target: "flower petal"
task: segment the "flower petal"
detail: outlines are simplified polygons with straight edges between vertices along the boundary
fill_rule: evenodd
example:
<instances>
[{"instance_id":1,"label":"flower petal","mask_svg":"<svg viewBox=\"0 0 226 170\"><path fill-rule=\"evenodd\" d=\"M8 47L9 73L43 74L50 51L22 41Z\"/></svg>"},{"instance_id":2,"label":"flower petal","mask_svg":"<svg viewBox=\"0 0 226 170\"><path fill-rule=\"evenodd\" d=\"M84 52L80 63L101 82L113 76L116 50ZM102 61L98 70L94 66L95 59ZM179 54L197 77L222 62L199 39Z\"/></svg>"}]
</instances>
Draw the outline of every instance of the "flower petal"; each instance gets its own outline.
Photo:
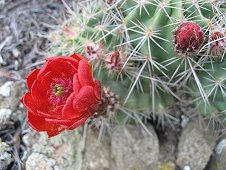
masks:
<instances>
[{"instance_id":1,"label":"flower petal","mask_svg":"<svg viewBox=\"0 0 226 170\"><path fill-rule=\"evenodd\" d=\"M27 110L31 112L36 113L37 111L37 106L32 104L36 102L33 101L33 99L30 93L31 92L26 92L28 93L25 93L23 97L22 96L21 101Z\"/></svg>"},{"instance_id":2,"label":"flower petal","mask_svg":"<svg viewBox=\"0 0 226 170\"><path fill-rule=\"evenodd\" d=\"M73 120L61 119L57 119L45 118L45 121L52 124L56 124L60 125L71 126L69 125L73 124Z\"/></svg>"},{"instance_id":3,"label":"flower petal","mask_svg":"<svg viewBox=\"0 0 226 170\"><path fill-rule=\"evenodd\" d=\"M53 114L59 116L63 117L62 116L62 112L64 105L62 105L55 107L53 110Z\"/></svg>"},{"instance_id":4,"label":"flower petal","mask_svg":"<svg viewBox=\"0 0 226 170\"><path fill-rule=\"evenodd\" d=\"M85 118L85 120L87 119L90 114L88 113L90 112L85 112L84 114L77 118L73 119L59 119L45 118L46 122L48 122L54 124L63 125L69 127L66 129L71 128L72 125L76 124L76 122L80 122L81 124L81 121L80 120Z\"/></svg>"},{"instance_id":5,"label":"flower petal","mask_svg":"<svg viewBox=\"0 0 226 170\"><path fill-rule=\"evenodd\" d=\"M74 117L79 117L83 114L76 115L76 113L73 107L73 103L74 97L75 96L73 92L67 99L67 100L63 108L62 113L62 117L65 119L70 119Z\"/></svg>"},{"instance_id":6,"label":"flower petal","mask_svg":"<svg viewBox=\"0 0 226 170\"><path fill-rule=\"evenodd\" d=\"M26 84L28 89L31 90L32 85L37 77L38 74L40 69L36 69L34 70L28 74L28 76L26 78Z\"/></svg>"},{"instance_id":7,"label":"flower petal","mask_svg":"<svg viewBox=\"0 0 226 170\"><path fill-rule=\"evenodd\" d=\"M85 86L83 87L82 87L78 94L75 97L73 101L73 107L76 113L77 112L83 112L85 110L89 109L91 105L96 104L94 103L98 103L97 99L94 93L94 88L91 86Z\"/></svg>"},{"instance_id":8,"label":"flower petal","mask_svg":"<svg viewBox=\"0 0 226 170\"><path fill-rule=\"evenodd\" d=\"M60 109L61 109L61 111L63 106L59 106L56 108L52 109L52 106L50 105L43 105L43 103L35 102L32 97L30 93L30 92L26 93L25 93L21 100L21 101L24 105L25 107L28 111L33 113L34 115L39 116L51 118L57 118L61 117Z\"/></svg>"},{"instance_id":9,"label":"flower petal","mask_svg":"<svg viewBox=\"0 0 226 170\"><path fill-rule=\"evenodd\" d=\"M49 87L42 86L42 84L36 79L33 84L31 88L31 94L34 100L35 101L43 103L45 103L49 104L49 102L47 94L47 90L49 90Z\"/></svg>"},{"instance_id":10,"label":"flower petal","mask_svg":"<svg viewBox=\"0 0 226 170\"><path fill-rule=\"evenodd\" d=\"M28 122L31 127L35 130L40 131L50 131L54 129L55 127L56 129L56 125L52 124L46 122L44 117L39 116L35 115L32 113L28 111L27 115L28 119Z\"/></svg>"},{"instance_id":11,"label":"flower petal","mask_svg":"<svg viewBox=\"0 0 226 170\"><path fill-rule=\"evenodd\" d=\"M94 86L93 78L92 75L92 71L90 67L90 66L86 60L81 60L80 62L79 60L78 71L78 78L81 85L81 86L85 86L89 85L90 86Z\"/></svg>"},{"instance_id":12,"label":"flower petal","mask_svg":"<svg viewBox=\"0 0 226 170\"><path fill-rule=\"evenodd\" d=\"M41 84L42 87L46 87L46 89L49 89L52 82L53 82L53 78L60 78L62 75L55 73L57 72L50 71L48 72L44 75L42 79Z\"/></svg>"},{"instance_id":13,"label":"flower petal","mask_svg":"<svg viewBox=\"0 0 226 170\"><path fill-rule=\"evenodd\" d=\"M66 129L71 130L72 130L83 124L87 119L89 116L89 114L86 115L79 120L74 123L68 128Z\"/></svg>"},{"instance_id":14,"label":"flower petal","mask_svg":"<svg viewBox=\"0 0 226 170\"><path fill-rule=\"evenodd\" d=\"M73 90L75 95L77 95L81 88L81 85L78 79L78 74L76 73L73 78Z\"/></svg>"},{"instance_id":15,"label":"flower petal","mask_svg":"<svg viewBox=\"0 0 226 170\"><path fill-rule=\"evenodd\" d=\"M95 105L95 109L96 107L97 109L96 105L99 103L94 93L94 90L92 86L84 86L84 88L83 86L77 95L76 95L73 93L69 96L63 109L62 115L64 119L73 119L81 117L84 113L84 112L94 109L91 107Z\"/></svg>"},{"instance_id":16,"label":"flower petal","mask_svg":"<svg viewBox=\"0 0 226 170\"><path fill-rule=\"evenodd\" d=\"M47 131L47 133L49 138L55 136L59 134L65 130L65 128L61 126L58 127L50 131Z\"/></svg>"},{"instance_id":17,"label":"flower petal","mask_svg":"<svg viewBox=\"0 0 226 170\"><path fill-rule=\"evenodd\" d=\"M52 71L64 76L70 76L70 77L74 75L77 71L78 65L78 61L73 58L65 56L61 56L63 57L53 57L48 59L41 69L37 77L39 79L37 80L42 80L43 77L47 72Z\"/></svg>"},{"instance_id":18,"label":"flower petal","mask_svg":"<svg viewBox=\"0 0 226 170\"><path fill-rule=\"evenodd\" d=\"M76 53L75 53L70 56L70 57L74 59L78 62L83 59L84 59L84 57Z\"/></svg>"},{"instance_id":19,"label":"flower petal","mask_svg":"<svg viewBox=\"0 0 226 170\"><path fill-rule=\"evenodd\" d=\"M46 60L46 61L40 70L37 76L37 79L41 81L43 77L47 72L51 71L48 67L51 62L51 60Z\"/></svg>"},{"instance_id":20,"label":"flower petal","mask_svg":"<svg viewBox=\"0 0 226 170\"><path fill-rule=\"evenodd\" d=\"M65 126L58 125L50 123L46 121L45 122L45 118L38 116L34 115L30 112L29 111L27 115L28 119L28 123L34 130L39 131L47 131L48 137L52 137L59 134L60 133L64 130L65 130Z\"/></svg>"}]
</instances>

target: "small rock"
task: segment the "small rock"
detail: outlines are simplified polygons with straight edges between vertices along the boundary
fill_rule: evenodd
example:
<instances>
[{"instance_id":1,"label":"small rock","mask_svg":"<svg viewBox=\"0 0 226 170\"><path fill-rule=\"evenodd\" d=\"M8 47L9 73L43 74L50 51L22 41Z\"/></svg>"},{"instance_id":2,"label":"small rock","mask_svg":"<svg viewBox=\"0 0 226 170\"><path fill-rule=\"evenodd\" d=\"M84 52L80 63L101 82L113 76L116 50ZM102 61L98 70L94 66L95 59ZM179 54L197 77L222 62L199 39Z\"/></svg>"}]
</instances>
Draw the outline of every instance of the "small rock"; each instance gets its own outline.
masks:
<instances>
[{"instance_id":1,"label":"small rock","mask_svg":"<svg viewBox=\"0 0 226 170\"><path fill-rule=\"evenodd\" d=\"M207 170L225 170L226 166L226 139L222 139L216 146L215 151L211 158L210 162L209 162Z\"/></svg>"},{"instance_id":2,"label":"small rock","mask_svg":"<svg viewBox=\"0 0 226 170\"><path fill-rule=\"evenodd\" d=\"M9 81L5 83L1 86L0 87L0 108L11 109L13 111L15 111L19 103L19 98L21 89L20 85L16 82Z\"/></svg>"},{"instance_id":3,"label":"small rock","mask_svg":"<svg viewBox=\"0 0 226 170\"><path fill-rule=\"evenodd\" d=\"M13 56L17 58L19 57L20 54L21 56L21 52L16 48L15 47L12 51Z\"/></svg>"},{"instance_id":4,"label":"small rock","mask_svg":"<svg viewBox=\"0 0 226 170\"><path fill-rule=\"evenodd\" d=\"M42 154L36 153L32 153L28 158L26 162L26 170L54 170L59 169L54 165L56 165L56 161L53 159L49 158L46 156Z\"/></svg>"},{"instance_id":5,"label":"small rock","mask_svg":"<svg viewBox=\"0 0 226 170\"><path fill-rule=\"evenodd\" d=\"M26 133L28 134L23 135L22 140L25 145L26 146L30 146L31 144L30 139L29 141L30 134Z\"/></svg>"},{"instance_id":6,"label":"small rock","mask_svg":"<svg viewBox=\"0 0 226 170\"><path fill-rule=\"evenodd\" d=\"M216 145L215 150L217 154L220 154L225 150L226 146L226 139L221 139L223 140L219 140L221 141Z\"/></svg>"},{"instance_id":7,"label":"small rock","mask_svg":"<svg viewBox=\"0 0 226 170\"><path fill-rule=\"evenodd\" d=\"M185 170L190 170L192 169L188 166L186 166L182 169Z\"/></svg>"},{"instance_id":8,"label":"small rock","mask_svg":"<svg viewBox=\"0 0 226 170\"><path fill-rule=\"evenodd\" d=\"M12 152L12 151L9 145L4 142L1 141L1 138L0 140L0 170L4 170L8 169L8 166L12 163L13 159L11 152Z\"/></svg>"},{"instance_id":9,"label":"small rock","mask_svg":"<svg viewBox=\"0 0 226 170\"><path fill-rule=\"evenodd\" d=\"M209 160L216 142L216 138L213 132L204 125L204 127L200 128L198 123L196 122L192 122L187 125L183 131L179 141L178 150L178 154L176 162L181 167L179 168L184 169L186 167L190 167L190 169L195 170L203 170L205 167L208 161Z\"/></svg>"},{"instance_id":10,"label":"small rock","mask_svg":"<svg viewBox=\"0 0 226 170\"><path fill-rule=\"evenodd\" d=\"M105 136L104 135L103 140L99 141L98 138L98 133L100 132L94 131L91 129L89 129L87 134L86 141L84 157L83 164L83 170L104 170L109 169L110 165L110 141L109 136Z\"/></svg>"},{"instance_id":11,"label":"small rock","mask_svg":"<svg viewBox=\"0 0 226 170\"><path fill-rule=\"evenodd\" d=\"M49 154L54 153L55 149L53 146L45 145L44 145L40 143L35 143L34 145L33 143L32 149L33 147L33 152L37 152L42 151L41 153L45 154Z\"/></svg>"},{"instance_id":12,"label":"small rock","mask_svg":"<svg viewBox=\"0 0 226 170\"><path fill-rule=\"evenodd\" d=\"M48 143L55 147L55 151L50 155L57 161L57 165L58 165L60 170L62 169L65 170L81 170L83 161L82 159L82 155L84 151L85 143L85 142L83 139L81 133L83 132L79 131L83 128L77 128L77 129L70 131L66 131L55 137L49 139Z\"/></svg>"},{"instance_id":13,"label":"small rock","mask_svg":"<svg viewBox=\"0 0 226 170\"><path fill-rule=\"evenodd\" d=\"M129 170L140 169L144 170L149 169L148 166L153 163L157 162L159 157L159 145L157 136L152 126L147 126L147 129L150 131L152 135L148 134L147 133L143 128L139 129L138 127L130 125L127 125L129 126L123 127L118 126L114 130L113 128L113 132L111 136L111 156L112 160L111 165L111 170Z\"/></svg>"},{"instance_id":14,"label":"small rock","mask_svg":"<svg viewBox=\"0 0 226 170\"><path fill-rule=\"evenodd\" d=\"M189 121L189 118L187 116L183 115L181 117L182 121L181 122L181 127L184 128L186 127Z\"/></svg>"},{"instance_id":15,"label":"small rock","mask_svg":"<svg viewBox=\"0 0 226 170\"><path fill-rule=\"evenodd\" d=\"M7 82L0 87L0 95L4 96L5 97L9 97L10 95L11 87L13 84L13 82L11 81L9 81Z\"/></svg>"},{"instance_id":16,"label":"small rock","mask_svg":"<svg viewBox=\"0 0 226 170\"><path fill-rule=\"evenodd\" d=\"M51 163L51 167L56 167L60 169L58 170L81 170L82 164L82 157L84 146L84 141L80 133L80 128L76 128L78 129L70 131L65 131L62 133L54 137L50 138L45 134L47 133L37 133L32 135L28 135L28 137L25 137L25 141L29 140L28 146L29 145L33 146L30 148L32 153L31 155L37 153L45 156L52 159L56 162L53 166ZM25 166L33 167L32 166L32 161L30 161L28 165Z\"/></svg>"},{"instance_id":17,"label":"small rock","mask_svg":"<svg viewBox=\"0 0 226 170\"><path fill-rule=\"evenodd\" d=\"M9 124L11 115L12 115L12 110L3 108L1 108L0 111L0 130L6 128L7 125Z\"/></svg>"}]
</instances>

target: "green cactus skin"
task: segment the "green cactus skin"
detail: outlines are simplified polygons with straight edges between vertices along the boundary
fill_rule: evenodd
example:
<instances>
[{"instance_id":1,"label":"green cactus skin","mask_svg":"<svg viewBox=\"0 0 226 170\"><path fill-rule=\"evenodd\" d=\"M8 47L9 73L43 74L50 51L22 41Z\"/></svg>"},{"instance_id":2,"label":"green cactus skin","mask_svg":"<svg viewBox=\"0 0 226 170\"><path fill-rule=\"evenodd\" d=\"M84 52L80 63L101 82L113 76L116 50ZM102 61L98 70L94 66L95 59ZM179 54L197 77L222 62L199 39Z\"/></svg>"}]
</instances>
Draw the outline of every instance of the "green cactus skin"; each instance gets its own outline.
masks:
<instances>
[{"instance_id":1,"label":"green cactus skin","mask_svg":"<svg viewBox=\"0 0 226 170\"><path fill-rule=\"evenodd\" d=\"M198 92L197 93L197 88L191 81L191 85L193 85L192 90L194 97L196 100L197 111L202 114L208 117L210 117L216 114L222 113L226 111L226 78L225 74L226 68L226 60L221 61L217 60L205 64L204 68L205 70L199 72L198 77L199 75L200 81L203 85L204 83L204 88L205 92L208 97L209 101L209 104L205 103L201 100L200 101L200 96ZM226 120L224 120L226 117L224 116L219 119L226 125Z\"/></svg>"},{"instance_id":2,"label":"green cactus skin","mask_svg":"<svg viewBox=\"0 0 226 170\"><path fill-rule=\"evenodd\" d=\"M208 104L206 108L210 112L215 112L222 111L223 106L221 106L223 99L226 100L221 91L217 90L217 96L215 101L209 101L211 96L207 94L208 89L207 86L208 82L204 77L215 76L215 72L209 68L209 63L212 59L208 52L208 38L212 28L218 26L225 28L225 24L219 24L224 22L226 19L225 13L226 9L216 1L208 0L122 0L105 2L104 0L90 1L79 2L77 13L72 13L72 17L63 27L61 32L53 42L53 53L57 55L67 55L73 52L81 53L87 56L87 48L91 44L97 44L98 48L94 51L97 58L91 61L94 69L94 76L101 81L102 85L111 88L113 92L119 96L121 109L117 109L120 112L125 108L131 112L137 112L145 116L149 115L151 112L160 115L167 110L172 105L176 95L173 89L182 87L187 85L189 79L189 84L201 99L201 103ZM188 21L198 24L205 34L205 40L198 50L190 54L179 54L175 52L173 40L175 31L179 25ZM104 66L107 55L117 50L125 59L124 64L119 72L108 70ZM225 61L219 61L222 65ZM226 54L222 54L221 58Z\"/></svg>"}]
</instances>

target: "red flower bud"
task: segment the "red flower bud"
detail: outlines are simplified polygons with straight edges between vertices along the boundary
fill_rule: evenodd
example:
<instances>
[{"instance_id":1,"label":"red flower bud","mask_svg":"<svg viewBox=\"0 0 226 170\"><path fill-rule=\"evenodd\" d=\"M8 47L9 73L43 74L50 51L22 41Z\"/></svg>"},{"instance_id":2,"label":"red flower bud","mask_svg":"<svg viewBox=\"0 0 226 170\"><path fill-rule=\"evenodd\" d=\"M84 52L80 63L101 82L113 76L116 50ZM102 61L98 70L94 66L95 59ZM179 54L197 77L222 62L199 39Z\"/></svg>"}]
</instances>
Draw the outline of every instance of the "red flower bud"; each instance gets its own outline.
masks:
<instances>
[{"instance_id":1,"label":"red flower bud","mask_svg":"<svg viewBox=\"0 0 226 170\"><path fill-rule=\"evenodd\" d=\"M81 56L77 54L73 54L71 57L64 56L48 58L42 68L33 70L27 77L26 81L29 91L22 97L21 101L28 111L28 124L34 129L38 131L46 131L49 137L54 136L65 130L70 130L79 126L85 122L87 118L95 112L99 108L101 95L101 90L99 81L93 79L91 68L86 60Z\"/></svg>"},{"instance_id":2,"label":"red flower bud","mask_svg":"<svg viewBox=\"0 0 226 170\"><path fill-rule=\"evenodd\" d=\"M107 58L105 64L106 62L106 67L110 70L114 71L118 71L121 70L121 69L123 65L122 57L120 55L119 51L115 51L111 53L110 53Z\"/></svg>"},{"instance_id":3,"label":"red flower bud","mask_svg":"<svg viewBox=\"0 0 226 170\"><path fill-rule=\"evenodd\" d=\"M192 53L199 49L204 40L204 33L198 25L192 22L187 22L183 23L178 27L174 33L174 39L175 51L186 54L188 53Z\"/></svg>"},{"instance_id":4,"label":"red flower bud","mask_svg":"<svg viewBox=\"0 0 226 170\"><path fill-rule=\"evenodd\" d=\"M93 43L89 43L85 48L85 54L87 55L85 55L88 60L91 61L98 60L102 58L102 49L100 44Z\"/></svg>"},{"instance_id":5,"label":"red flower bud","mask_svg":"<svg viewBox=\"0 0 226 170\"><path fill-rule=\"evenodd\" d=\"M212 31L210 37L209 41L210 45L209 47L209 51L211 55L211 56L215 57L219 57L219 56L223 55L226 50L226 37L223 32L219 30L214 30L216 31Z\"/></svg>"}]
</instances>

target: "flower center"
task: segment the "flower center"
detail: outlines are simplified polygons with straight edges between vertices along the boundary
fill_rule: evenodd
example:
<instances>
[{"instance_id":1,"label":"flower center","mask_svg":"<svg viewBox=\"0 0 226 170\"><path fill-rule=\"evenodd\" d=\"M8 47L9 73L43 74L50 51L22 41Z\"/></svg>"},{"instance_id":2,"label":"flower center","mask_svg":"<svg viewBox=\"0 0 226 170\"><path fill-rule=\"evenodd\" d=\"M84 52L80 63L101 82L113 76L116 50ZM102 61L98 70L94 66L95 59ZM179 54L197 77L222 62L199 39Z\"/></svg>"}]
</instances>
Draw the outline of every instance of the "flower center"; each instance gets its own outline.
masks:
<instances>
[{"instance_id":1,"label":"flower center","mask_svg":"<svg viewBox=\"0 0 226 170\"><path fill-rule=\"evenodd\" d=\"M60 84L55 84L57 85L54 85L53 89L53 93L57 96L62 96L62 95L64 91L64 87Z\"/></svg>"},{"instance_id":2,"label":"flower center","mask_svg":"<svg viewBox=\"0 0 226 170\"><path fill-rule=\"evenodd\" d=\"M73 91L73 84L72 80L63 77L61 78L54 78L50 86L50 90L48 91L49 99L50 103L54 105L54 106L58 106L64 104L65 104L66 101L68 97Z\"/></svg>"}]
</instances>

